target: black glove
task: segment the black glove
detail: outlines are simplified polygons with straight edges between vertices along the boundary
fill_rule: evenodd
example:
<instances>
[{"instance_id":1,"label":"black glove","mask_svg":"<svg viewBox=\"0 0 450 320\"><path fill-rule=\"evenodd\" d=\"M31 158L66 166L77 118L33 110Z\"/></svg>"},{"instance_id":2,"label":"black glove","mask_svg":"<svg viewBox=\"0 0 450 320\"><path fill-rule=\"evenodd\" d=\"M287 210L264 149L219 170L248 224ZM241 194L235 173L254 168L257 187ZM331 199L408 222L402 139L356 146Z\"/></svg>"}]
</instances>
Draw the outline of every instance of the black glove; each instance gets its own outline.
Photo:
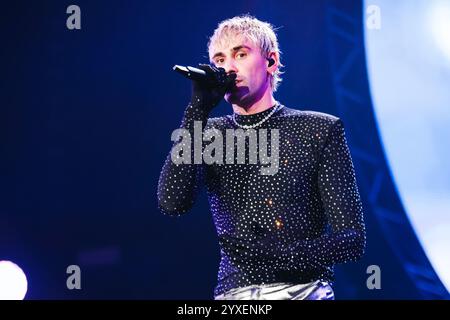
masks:
<instances>
[{"instance_id":1,"label":"black glove","mask_svg":"<svg viewBox=\"0 0 450 320\"><path fill-rule=\"evenodd\" d=\"M278 269L283 270L287 270L291 267L292 261L292 254L289 246L283 243L278 234L264 230L260 227L259 234L256 240L251 241L237 238L227 235L219 236L219 242L223 250L238 267L258 268L260 266L277 266Z\"/></svg>"},{"instance_id":2,"label":"black glove","mask_svg":"<svg viewBox=\"0 0 450 320\"><path fill-rule=\"evenodd\" d=\"M231 88L234 84L236 77L236 73L227 74L224 68L218 68L212 65L204 64L199 64L198 68L206 72L207 75L204 81L192 81L192 88L191 105L201 108L209 113L214 107L216 107L224 96L225 92Z\"/></svg>"}]
</instances>

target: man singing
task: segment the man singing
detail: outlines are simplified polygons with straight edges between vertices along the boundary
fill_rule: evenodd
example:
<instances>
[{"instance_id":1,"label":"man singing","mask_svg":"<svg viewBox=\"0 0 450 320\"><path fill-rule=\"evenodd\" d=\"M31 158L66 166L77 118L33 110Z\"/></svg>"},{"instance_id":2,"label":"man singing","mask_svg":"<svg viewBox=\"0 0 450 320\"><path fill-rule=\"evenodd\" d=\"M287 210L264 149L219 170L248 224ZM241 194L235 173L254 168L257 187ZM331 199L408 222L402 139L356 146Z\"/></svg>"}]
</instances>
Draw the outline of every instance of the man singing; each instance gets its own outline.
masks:
<instances>
[{"instance_id":1,"label":"man singing","mask_svg":"<svg viewBox=\"0 0 450 320\"><path fill-rule=\"evenodd\" d=\"M273 95L281 81L280 49L272 25L245 14L220 23L210 39L208 49L211 65L198 65L215 82L198 80L192 82L192 96L182 118L181 128L194 137L194 130L199 127L204 131L212 129L226 137L230 130L243 133L248 138L245 142L246 149L223 153L223 158L213 163L195 162L195 139L178 139L171 148L180 156L190 160L176 164L174 153L169 154L160 174L158 189L158 204L163 213L176 216L187 212L193 206L200 184L205 183L221 249L221 258L214 299L326 300L335 298L332 288L334 264L358 260L363 255L365 246L365 229L361 202L342 121L338 118L324 113L291 109L279 103ZM275 170L261 171L268 165L260 158L252 163L253 153L267 149L276 157ZM223 98L232 105L233 113L224 117L208 118L211 111ZM255 148L249 131L269 133L272 139L262 139L258 134Z\"/></svg>"}]
</instances>

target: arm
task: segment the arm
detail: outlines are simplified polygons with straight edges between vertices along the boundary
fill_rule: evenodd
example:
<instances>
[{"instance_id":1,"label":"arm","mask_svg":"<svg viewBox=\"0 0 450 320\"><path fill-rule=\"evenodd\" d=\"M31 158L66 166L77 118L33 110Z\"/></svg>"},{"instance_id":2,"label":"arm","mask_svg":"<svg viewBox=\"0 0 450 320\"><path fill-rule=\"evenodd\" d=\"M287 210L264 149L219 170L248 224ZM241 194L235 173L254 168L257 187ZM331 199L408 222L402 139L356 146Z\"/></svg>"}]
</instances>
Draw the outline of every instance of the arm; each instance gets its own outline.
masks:
<instances>
[{"instance_id":1,"label":"arm","mask_svg":"<svg viewBox=\"0 0 450 320\"><path fill-rule=\"evenodd\" d=\"M158 195L158 204L159 208L164 214L177 216L187 212L191 209L195 201L200 184L202 171L201 164L194 163L194 124L196 120L202 123L202 130L205 126L207 120L208 112L203 110L201 105L191 103L185 111L180 128L190 136L190 139L183 138L174 142L170 152L166 159L159 177L157 197ZM189 152L188 157L191 161L184 163L173 162L173 157L181 148Z\"/></svg>"},{"instance_id":2,"label":"arm","mask_svg":"<svg viewBox=\"0 0 450 320\"><path fill-rule=\"evenodd\" d=\"M341 120L337 120L331 129L322 149L318 172L318 186L327 219L332 231L316 239L301 240L288 244L281 244L277 234L266 231L258 241L251 242L224 235L219 238L222 246L235 262L244 267L255 267L263 261L268 262L273 270L302 270L322 268L338 263L358 260L363 255L365 244L365 229L363 219L362 206L358 191L352 162L345 137L343 125Z\"/></svg>"},{"instance_id":3,"label":"arm","mask_svg":"<svg viewBox=\"0 0 450 320\"><path fill-rule=\"evenodd\" d=\"M208 74L210 82L205 82L193 81L191 101L184 113L180 128L183 135L188 136L174 142L170 153L167 157L159 177L157 197L159 209L165 214L177 216L187 212L191 209L195 201L201 180L202 174L202 158L199 162L194 159L195 150L194 131L196 122L202 125L197 129L202 132L206 125L209 114L216 105L220 102L229 86L234 84L235 74L227 76L223 68L218 69L209 65L200 65L198 66ZM203 140L201 135L199 145L203 150ZM183 158L188 161L177 161ZM172 140L176 140L176 138L172 134Z\"/></svg>"},{"instance_id":4,"label":"arm","mask_svg":"<svg viewBox=\"0 0 450 320\"><path fill-rule=\"evenodd\" d=\"M318 238L297 243L291 249L294 258L292 262L296 265L303 260L298 257L313 265L328 265L358 260L363 255L365 246L365 230L362 205L359 194L353 165L345 136L344 126L341 120L337 120L331 129L321 154L318 173L318 185L326 216L331 227L331 232Z\"/></svg>"}]
</instances>

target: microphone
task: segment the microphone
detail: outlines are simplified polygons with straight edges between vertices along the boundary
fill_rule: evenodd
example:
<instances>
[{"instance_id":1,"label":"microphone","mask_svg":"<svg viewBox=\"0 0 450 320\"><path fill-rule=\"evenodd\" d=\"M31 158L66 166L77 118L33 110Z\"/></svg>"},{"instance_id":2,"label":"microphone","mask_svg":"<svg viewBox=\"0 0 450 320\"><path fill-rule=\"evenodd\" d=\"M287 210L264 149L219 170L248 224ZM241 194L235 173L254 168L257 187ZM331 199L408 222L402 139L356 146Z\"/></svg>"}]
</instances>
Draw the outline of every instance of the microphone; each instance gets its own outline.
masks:
<instances>
[{"instance_id":1,"label":"microphone","mask_svg":"<svg viewBox=\"0 0 450 320\"><path fill-rule=\"evenodd\" d=\"M195 81L204 82L212 86L222 86L226 85L228 87L234 85L234 81L237 76L234 72L229 75L228 76L223 68L219 68L219 72L211 69L212 72L207 72L201 69L189 66L174 65L173 70L187 78Z\"/></svg>"},{"instance_id":2,"label":"microphone","mask_svg":"<svg viewBox=\"0 0 450 320\"><path fill-rule=\"evenodd\" d=\"M185 67L184 66L174 65L173 70L184 76L189 79L197 81L202 81L206 80L207 76L206 72L203 70L193 67L189 66Z\"/></svg>"}]
</instances>

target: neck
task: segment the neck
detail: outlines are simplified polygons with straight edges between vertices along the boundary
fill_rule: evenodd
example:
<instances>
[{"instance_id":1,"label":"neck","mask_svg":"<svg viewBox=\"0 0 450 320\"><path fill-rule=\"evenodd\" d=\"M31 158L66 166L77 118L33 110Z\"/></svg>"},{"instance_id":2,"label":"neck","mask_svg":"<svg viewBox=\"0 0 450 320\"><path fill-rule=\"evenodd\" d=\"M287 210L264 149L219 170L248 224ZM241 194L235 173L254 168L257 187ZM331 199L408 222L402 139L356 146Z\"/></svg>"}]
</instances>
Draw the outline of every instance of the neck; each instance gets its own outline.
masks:
<instances>
[{"instance_id":1,"label":"neck","mask_svg":"<svg viewBox=\"0 0 450 320\"><path fill-rule=\"evenodd\" d=\"M274 98L271 90L266 90L259 100L255 101L252 103L247 105L243 105L235 104L232 105L234 112L240 115L249 115L265 111L275 105L276 101Z\"/></svg>"}]
</instances>

